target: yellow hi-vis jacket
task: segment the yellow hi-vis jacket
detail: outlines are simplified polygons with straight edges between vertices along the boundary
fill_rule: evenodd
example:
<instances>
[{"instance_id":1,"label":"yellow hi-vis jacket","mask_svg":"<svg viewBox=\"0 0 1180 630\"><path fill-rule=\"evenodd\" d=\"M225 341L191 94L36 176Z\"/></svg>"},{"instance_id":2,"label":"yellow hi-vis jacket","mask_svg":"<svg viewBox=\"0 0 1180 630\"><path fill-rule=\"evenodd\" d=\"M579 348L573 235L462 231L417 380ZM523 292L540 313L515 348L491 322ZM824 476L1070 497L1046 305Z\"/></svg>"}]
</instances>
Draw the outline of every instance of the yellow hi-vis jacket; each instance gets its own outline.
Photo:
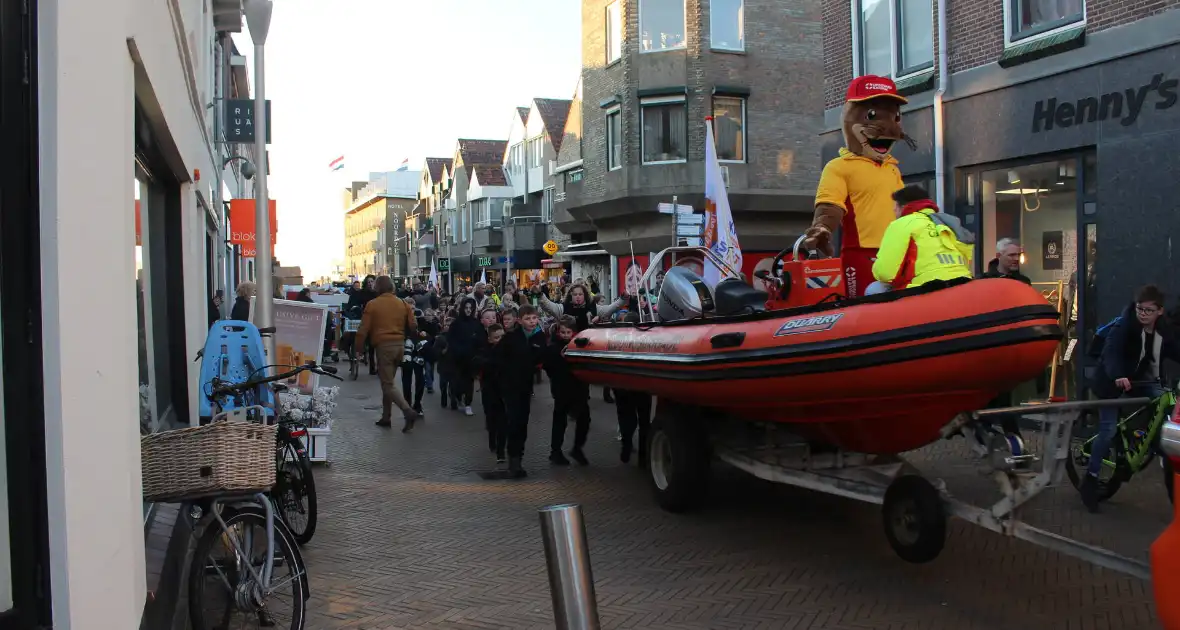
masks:
<instances>
[{"instance_id":1,"label":"yellow hi-vis jacket","mask_svg":"<svg viewBox=\"0 0 1180 630\"><path fill-rule=\"evenodd\" d=\"M873 268L875 280L890 284L896 289L920 286L931 281L972 277L971 264L973 239L960 225L957 218L940 212L931 201L908 203L903 209L902 216L889 224L882 239Z\"/></svg>"}]
</instances>

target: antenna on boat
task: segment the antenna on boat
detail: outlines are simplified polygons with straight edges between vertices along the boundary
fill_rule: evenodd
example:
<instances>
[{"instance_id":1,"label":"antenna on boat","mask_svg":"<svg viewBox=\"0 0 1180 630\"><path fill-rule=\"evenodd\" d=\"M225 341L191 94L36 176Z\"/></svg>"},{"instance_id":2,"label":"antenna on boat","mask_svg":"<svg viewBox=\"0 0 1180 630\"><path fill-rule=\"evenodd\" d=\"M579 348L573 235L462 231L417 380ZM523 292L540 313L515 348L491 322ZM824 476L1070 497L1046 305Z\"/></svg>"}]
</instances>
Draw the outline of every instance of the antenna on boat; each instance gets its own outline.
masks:
<instances>
[{"instance_id":1,"label":"antenna on boat","mask_svg":"<svg viewBox=\"0 0 1180 630\"><path fill-rule=\"evenodd\" d=\"M629 241L629 245L631 257L631 264L638 264L636 259L633 245L633 241ZM638 294L635 297L641 320L641 322L644 321L644 311L641 305ZM623 279L624 287L626 291L627 273L624 273ZM645 270L641 275L640 281L642 285L642 279L645 274Z\"/></svg>"}]
</instances>

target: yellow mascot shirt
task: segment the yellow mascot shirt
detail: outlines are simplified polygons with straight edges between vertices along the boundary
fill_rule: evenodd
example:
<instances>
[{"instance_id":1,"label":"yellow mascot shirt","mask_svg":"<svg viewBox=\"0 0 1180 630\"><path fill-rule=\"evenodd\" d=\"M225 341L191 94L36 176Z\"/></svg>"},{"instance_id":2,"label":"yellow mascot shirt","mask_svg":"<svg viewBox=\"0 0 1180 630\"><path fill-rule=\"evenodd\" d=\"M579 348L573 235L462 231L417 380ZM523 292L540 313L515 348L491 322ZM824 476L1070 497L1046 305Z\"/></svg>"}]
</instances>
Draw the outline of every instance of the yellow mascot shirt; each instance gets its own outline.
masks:
<instances>
[{"instance_id":1,"label":"yellow mascot shirt","mask_svg":"<svg viewBox=\"0 0 1180 630\"><path fill-rule=\"evenodd\" d=\"M838 157L827 163L820 178L815 201L816 205L824 203L845 208L846 213L843 224L842 246L846 248L879 248L886 229L894 219L892 194L904 186L896 160L891 156L886 156L885 161L879 162L853 153L845 148L841 148Z\"/></svg>"}]
</instances>

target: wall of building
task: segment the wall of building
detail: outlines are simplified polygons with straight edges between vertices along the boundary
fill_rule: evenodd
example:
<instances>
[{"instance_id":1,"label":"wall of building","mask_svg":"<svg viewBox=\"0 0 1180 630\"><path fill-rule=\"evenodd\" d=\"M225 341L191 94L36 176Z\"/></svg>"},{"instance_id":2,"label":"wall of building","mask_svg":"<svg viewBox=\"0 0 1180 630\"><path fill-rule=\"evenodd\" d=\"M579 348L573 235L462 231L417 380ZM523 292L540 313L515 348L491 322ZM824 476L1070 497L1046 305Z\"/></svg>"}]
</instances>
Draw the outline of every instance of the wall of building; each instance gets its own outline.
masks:
<instances>
[{"instance_id":1,"label":"wall of building","mask_svg":"<svg viewBox=\"0 0 1180 630\"><path fill-rule=\"evenodd\" d=\"M207 61L196 60L212 42L211 16L186 2L184 14L175 14L178 5L147 0L110 0L100 3L38 3L38 56L44 364L48 510L54 628L92 628L97 618L104 627L137 628L146 598L138 423L137 341L133 203L134 115L136 98L142 104L170 173L181 181L179 205L185 274L183 290L185 345L174 350L190 357L203 345L206 330L205 235L206 214L201 205L211 199L210 181L193 182L196 169L212 178L207 119L198 82L204 83ZM195 417L196 397L190 394L190 417ZM195 382L197 365L192 364L189 382ZM102 269L102 274L86 274L85 269Z\"/></svg>"}]
</instances>

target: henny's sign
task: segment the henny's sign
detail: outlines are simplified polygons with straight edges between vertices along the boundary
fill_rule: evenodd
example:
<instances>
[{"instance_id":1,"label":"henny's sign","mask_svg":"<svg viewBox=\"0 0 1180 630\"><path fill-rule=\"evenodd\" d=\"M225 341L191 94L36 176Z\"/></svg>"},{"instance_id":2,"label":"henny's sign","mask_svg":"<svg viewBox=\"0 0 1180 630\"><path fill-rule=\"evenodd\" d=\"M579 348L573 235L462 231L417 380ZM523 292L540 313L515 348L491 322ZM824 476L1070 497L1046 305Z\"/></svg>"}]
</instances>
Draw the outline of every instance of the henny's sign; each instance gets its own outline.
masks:
<instances>
[{"instance_id":1,"label":"henny's sign","mask_svg":"<svg viewBox=\"0 0 1180 630\"><path fill-rule=\"evenodd\" d=\"M1056 127L1066 128L1089 123L1118 120L1122 126L1130 126L1137 121L1146 106L1158 110L1169 109L1177 103L1180 80L1166 79L1163 72L1155 75L1149 83L1136 87L1078 99L1074 101L1060 101L1056 98L1043 99L1035 103L1033 117L1032 132L1049 131Z\"/></svg>"}]
</instances>

